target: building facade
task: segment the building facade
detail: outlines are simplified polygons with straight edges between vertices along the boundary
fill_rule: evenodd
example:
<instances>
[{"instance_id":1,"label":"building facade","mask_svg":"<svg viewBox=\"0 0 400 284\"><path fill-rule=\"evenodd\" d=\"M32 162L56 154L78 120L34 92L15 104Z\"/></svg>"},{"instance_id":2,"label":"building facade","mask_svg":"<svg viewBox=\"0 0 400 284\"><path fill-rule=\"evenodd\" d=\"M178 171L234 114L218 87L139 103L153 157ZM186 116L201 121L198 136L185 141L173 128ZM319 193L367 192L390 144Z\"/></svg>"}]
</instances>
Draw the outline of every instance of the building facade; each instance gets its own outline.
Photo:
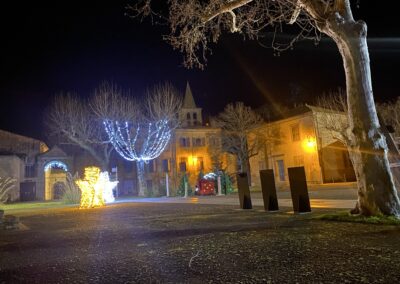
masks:
<instances>
[{"instance_id":1,"label":"building facade","mask_svg":"<svg viewBox=\"0 0 400 284\"><path fill-rule=\"evenodd\" d=\"M250 159L250 166L253 185L260 186L259 171L265 169L274 169L275 181L278 186L284 186L288 185L288 168L295 167L304 166L308 184L318 184L338 182L352 182L356 180L353 168L345 145L336 138L333 131L327 124L327 117L332 121L341 122L345 123L347 119L345 113L333 112L328 113L325 109L309 106L305 106L293 110L285 115L282 119L267 123L262 126L262 131L265 135L266 139L265 145L258 154Z\"/></svg>"},{"instance_id":2,"label":"building facade","mask_svg":"<svg viewBox=\"0 0 400 284\"><path fill-rule=\"evenodd\" d=\"M223 169L230 173L235 173L236 169L236 161L233 157L222 152L221 147L221 129L208 126L203 120L202 109L196 105L189 83L187 83L182 108L179 114L181 123L179 128L175 129L168 145L161 155L157 158L148 162L145 166L145 176L148 195L166 195L167 183L170 195L175 195L183 175L187 175L190 188L194 188L199 179L199 175L208 173L218 169ZM114 175L117 175L119 180L118 191L119 195L137 195L137 171L136 166L133 162L123 161L119 158L113 168Z\"/></svg>"},{"instance_id":3,"label":"building facade","mask_svg":"<svg viewBox=\"0 0 400 284\"><path fill-rule=\"evenodd\" d=\"M14 187L9 194L9 201L14 201L27 199L32 200L37 198L37 180L38 164L37 166L38 156L42 153L48 151L47 145L42 141L28 137L12 133L4 130L0 130L0 176L15 178L16 182Z\"/></svg>"}]
</instances>

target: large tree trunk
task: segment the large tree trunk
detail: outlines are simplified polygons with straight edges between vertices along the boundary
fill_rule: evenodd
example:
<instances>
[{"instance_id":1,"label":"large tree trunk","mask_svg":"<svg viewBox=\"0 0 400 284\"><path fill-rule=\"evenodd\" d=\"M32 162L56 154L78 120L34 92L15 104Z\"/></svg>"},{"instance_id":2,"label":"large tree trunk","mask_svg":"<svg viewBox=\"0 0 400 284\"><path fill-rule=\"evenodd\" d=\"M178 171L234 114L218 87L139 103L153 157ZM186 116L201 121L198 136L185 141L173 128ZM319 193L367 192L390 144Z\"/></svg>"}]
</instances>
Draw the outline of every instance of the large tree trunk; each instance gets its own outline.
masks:
<instances>
[{"instance_id":1,"label":"large tree trunk","mask_svg":"<svg viewBox=\"0 0 400 284\"><path fill-rule=\"evenodd\" d=\"M343 59L347 88L347 95L349 126L348 133L350 140L349 151L356 175L358 184L358 201L355 212L365 215L379 215L379 214L400 216L400 204L388 161L386 140L381 130L375 107L372 88L369 56L366 37L366 24L361 21L355 22L351 14L343 17L336 13L334 19L329 20L324 30L336 43Z\"/></svg>"},{"instance_id":2,"label":"large tree trunk","mask_svg":"<svg viewBox=\"0 0 400 284\"><path fill-rule=\"evenodd\" d=\"M136 166L137 164L137 169L138 187L138 196L145 196L146 182L145 178L144 161L137 161Z\"/></svg>"}]
</instances>

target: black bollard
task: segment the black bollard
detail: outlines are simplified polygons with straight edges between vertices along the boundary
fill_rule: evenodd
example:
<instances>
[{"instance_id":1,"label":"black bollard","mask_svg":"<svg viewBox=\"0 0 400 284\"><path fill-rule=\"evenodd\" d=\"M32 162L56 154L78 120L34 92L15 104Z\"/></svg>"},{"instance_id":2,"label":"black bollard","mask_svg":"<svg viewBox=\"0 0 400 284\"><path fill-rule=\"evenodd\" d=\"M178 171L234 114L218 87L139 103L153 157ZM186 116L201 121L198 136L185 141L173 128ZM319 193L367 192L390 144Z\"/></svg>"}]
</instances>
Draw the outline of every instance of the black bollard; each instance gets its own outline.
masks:
<instances>
[{"instance_id":1,"label":"black bollard","mask_svg":"<svg viewBox=\"0 0 400 284\"><path fill-rule=\"evenodd\" d=\"M274 177L274 173L272 169L269 169L265 170L261 170L260 172L261 186L265 211L275 211L279 210L277 195L276 190Z\"/></svg>"},{"instance_id":2,"label":"black bollard","mask_svg":"<svg viewBox=\"0 0 400 284\"><path fill-rule=\"evenodd\" d=\"M292 168L288 168L289 179L290 185L291 195L293 204L293 208L294 212L302 213L307 212L311 212L310 202L309 199L305 172L304 167L294 167Z\"/></svg>"},{"instance_id":3,"label":"black bollard","mask_svg":"<svg viewBox=\"0 0 400 284\"><path fill-rule=\"evenodd\" d=\"M237 180L239 196L240 206L241 209L252 209L252 204L251 200L249 187L248 182L247 173L239 173L237 176Z\"/></svg>"}]
</instances>

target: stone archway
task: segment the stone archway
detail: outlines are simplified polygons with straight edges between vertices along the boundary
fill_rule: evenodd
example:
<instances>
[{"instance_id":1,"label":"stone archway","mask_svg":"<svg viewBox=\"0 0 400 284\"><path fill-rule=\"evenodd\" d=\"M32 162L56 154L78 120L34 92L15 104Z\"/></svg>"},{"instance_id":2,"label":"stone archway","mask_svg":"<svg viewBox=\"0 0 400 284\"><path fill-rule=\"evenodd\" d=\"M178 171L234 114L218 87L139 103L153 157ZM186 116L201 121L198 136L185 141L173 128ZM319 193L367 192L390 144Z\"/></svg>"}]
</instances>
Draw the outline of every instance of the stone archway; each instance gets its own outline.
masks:
<instances>
[{"instance_id":1,"label":"stone archway","mask_svg":"<svg viewBox=\"0 0 400 284\"><path fill-rule=\"evenodd\" d=\"M68 166L63 162L58 160L54 160L45 164L44 168L45 188L45 200L60 199L62 196L62 192L61 184L65 189L67 170L68 172Z\"/></svg>"}]
</instances>

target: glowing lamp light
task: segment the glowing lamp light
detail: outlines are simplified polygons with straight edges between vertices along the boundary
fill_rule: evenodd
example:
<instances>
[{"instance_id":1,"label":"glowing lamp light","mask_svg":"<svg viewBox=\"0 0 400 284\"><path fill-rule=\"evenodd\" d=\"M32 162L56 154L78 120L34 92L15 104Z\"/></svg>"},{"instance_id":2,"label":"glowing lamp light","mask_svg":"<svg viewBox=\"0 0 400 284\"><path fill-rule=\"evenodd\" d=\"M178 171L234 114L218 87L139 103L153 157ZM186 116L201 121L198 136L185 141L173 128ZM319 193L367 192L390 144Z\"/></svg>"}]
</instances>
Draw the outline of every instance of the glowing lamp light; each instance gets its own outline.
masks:
<instances>
[{"instance_id":1,"label":"glowing lamp light","mask_svg":"<svg viewBox=\"0 0 400 284\"><path fill-rule=\"evenodd\" d=\"M316 139L314 137L308 136L303 142L303 147L306 152L314 152L316 147Z\"/></svg>"},{"instance_id":2,"label":"glowing lamp light","mask_svg":"<svg viewBox=\"0 0 400 284\"><path fill-rule=\"evenodd\" d=\"M198 160L196 156L190 156L189 159L189 163L193 165L193 166L197 164L197 160Z\"/></svg>"},{"instance_id":3,"label":"glowing lamp light","mask_svg":"<svg viewBox=\"0 0 400 284\"><path fill-rule=\"evenodd\" d=\"M117 185L118 181L110 182L108 172L100 172L100 169L97 167L85 167L84 179L77 180L76 183L81 190L81 195L80 208L91 208L103 206L105 205L105 202L112 202L115 200L112 192L113 188Z\"/></svg>"}]
</instances>

